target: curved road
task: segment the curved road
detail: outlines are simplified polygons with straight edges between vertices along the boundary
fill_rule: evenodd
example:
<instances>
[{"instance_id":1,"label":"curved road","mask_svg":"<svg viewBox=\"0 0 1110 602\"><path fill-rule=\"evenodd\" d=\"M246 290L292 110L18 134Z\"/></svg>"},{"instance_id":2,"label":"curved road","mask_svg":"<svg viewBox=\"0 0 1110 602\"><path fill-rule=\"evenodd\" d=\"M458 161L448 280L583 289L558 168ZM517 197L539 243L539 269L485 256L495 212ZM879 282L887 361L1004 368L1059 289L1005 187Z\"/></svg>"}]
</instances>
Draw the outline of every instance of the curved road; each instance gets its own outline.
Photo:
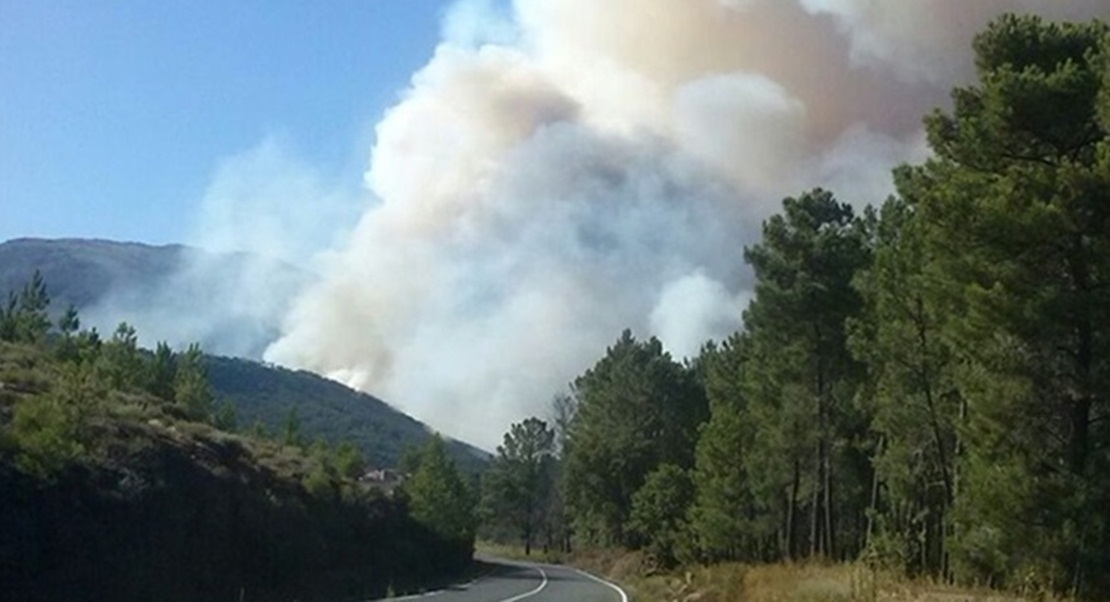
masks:
<instances>
[{"instance_id":1,"label":"curved road","mask_svg":"<svg viewBox=\"0 0 1110 602\"><path fill-rule=\"evenodd\" d=\"M391 601L466 602L628 602L628 597L619 587L576 569L564 566L514 562L486 558L481 560L492 566L492 571L470 583L424 594L390 599Z\"/></svg>"}]
</instances>

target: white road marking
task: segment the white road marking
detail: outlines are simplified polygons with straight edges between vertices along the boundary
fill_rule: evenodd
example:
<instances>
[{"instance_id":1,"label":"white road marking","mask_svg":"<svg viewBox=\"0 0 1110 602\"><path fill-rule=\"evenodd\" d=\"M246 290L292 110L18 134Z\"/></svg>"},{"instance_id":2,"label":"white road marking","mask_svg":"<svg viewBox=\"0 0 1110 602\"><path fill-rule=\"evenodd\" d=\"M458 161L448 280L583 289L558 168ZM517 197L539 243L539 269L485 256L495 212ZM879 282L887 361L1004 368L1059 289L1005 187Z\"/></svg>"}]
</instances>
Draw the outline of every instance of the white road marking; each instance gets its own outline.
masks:
<instances>
[{"instance_id":1,"label":"white road marking","mask_svg":"<svg viewBox=\"0 0 1110 602\"><path fill-rule=\"evenodd\" d=\"M548 583L548 579L546 573L542 568L536 567L526 567L536 570L541 574L542 580L541 584L535 589L516 596L499 601L500 602L515 602L536 595L546 587Z\"/></svg>"},{"instance_id":2,"label":"white road marking","mask_svg":"<svg viewBox=\"0 0 1110 602\"><path fill-rule=\"evenodd\" d=\"M518 567L532 569L540 573L542 579L540 585L529 591L496 602L517 602L533 596L545 589L549 581L546 572L538 566L531 566L523 564L517 564ZM629 602L629 597L619 586L579 569L572 570L587 578L604 585L616 591L620 596L622 602ZM445 589L418 594L394 598L383 599L383 602L399 602L431 597L444 593ZM469 586L487 577L491 572L481 576L465 585Z\"/></svg>"},{"instance_id":3,"label":"white road marking","mask_svg":"<svg viewBox=\"0 0 1110 602\"><path fill-rule=\"evenodd\" d=\"M410 600L414 600L438 595L444 592L442 590L433 591L424 593L416 594L393 598L386 598L392 602L400 602Z\"/></svg>"},{"instance_id":4,"label":"white road marking","mask_svg":"<svg viewBox=\"0 0 1110 602\"><path fill-rule=\"evenodd\" d=\"M628 602L629 599L626 593L618 586L610 582L595 576L589 573L579 569L574 569L580 574L590 579L607 586L615 590L620 595L622 602Z\"/></svg>"}]
</instances>

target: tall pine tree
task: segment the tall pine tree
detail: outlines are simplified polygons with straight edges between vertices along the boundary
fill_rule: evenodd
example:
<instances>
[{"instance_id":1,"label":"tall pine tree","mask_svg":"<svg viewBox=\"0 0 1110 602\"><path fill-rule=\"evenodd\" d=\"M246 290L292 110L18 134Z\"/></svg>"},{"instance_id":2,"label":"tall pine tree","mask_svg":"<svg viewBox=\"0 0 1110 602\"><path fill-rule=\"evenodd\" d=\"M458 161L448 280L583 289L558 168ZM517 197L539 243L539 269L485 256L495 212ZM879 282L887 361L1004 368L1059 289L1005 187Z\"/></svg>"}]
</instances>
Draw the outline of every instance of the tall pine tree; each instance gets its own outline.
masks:
<instances>
[{"instance_id":1,"label":"tall pine tree","mask_svg":"<svg viewBox=\"0 0 1110 602\"><path fill-rule=\"evenodd\" d=\"M954 561L960 576L1000 583L1036 583L1059 590L1106 591L1110 561L1110 240L1110 166L1105 107L1107 91L1107 27L1102 23L1052 24L1030 16L1007 16L992 23L974 42L979 82L953 91L953 111L933 113L925 122L936 158L907 173L900 183L903 196L916 199L925 230L925 242L945 308L944 338L960 353L956 383L967 404L955 513Z\"/></svg>"},{"instance_id":2,"label":"tall pine tree","mask_svg":"<svg viewBox=\"0 0 1110 602\"><path fill-rule=\"evenodd\" d=\"M641 343L626 330L599 362L575 381L576 411L568 432L564 488L568 507L575 520L577 534L589 543L629 544L626 528L633 496L653 471L666 462L686 470L693 465L693 453L699 425L707 418L707 405L703 390L692 371L674 361L655 337Z\"/></svg>"},{"instance_id":3,"label":"tall pine tree","mask_svg":"<svg viewBox=\"0 0 1110 602\"><path fill-rule=\"evenodd\" d=\"M759 425L750 455L758 469L750 472L753 488L760 493L755 502L776 512L780 553L788 557L808 556L845 557L862 546L864 518L861 497L865 496L870 472L859 444L867 428L851 403L860 378L860 366L847 351L845 322L860 310L860 297L850 284L857 271L866 266L870 258L862 228L849 205L837 202L831 193L819 189L783 201L783 213L765 221L762 242L745 250L745 257L756 273L755 298L745 314L745 329L750 339L750 361L747 371L748 419Z\"/></svg>"}]
</instances>

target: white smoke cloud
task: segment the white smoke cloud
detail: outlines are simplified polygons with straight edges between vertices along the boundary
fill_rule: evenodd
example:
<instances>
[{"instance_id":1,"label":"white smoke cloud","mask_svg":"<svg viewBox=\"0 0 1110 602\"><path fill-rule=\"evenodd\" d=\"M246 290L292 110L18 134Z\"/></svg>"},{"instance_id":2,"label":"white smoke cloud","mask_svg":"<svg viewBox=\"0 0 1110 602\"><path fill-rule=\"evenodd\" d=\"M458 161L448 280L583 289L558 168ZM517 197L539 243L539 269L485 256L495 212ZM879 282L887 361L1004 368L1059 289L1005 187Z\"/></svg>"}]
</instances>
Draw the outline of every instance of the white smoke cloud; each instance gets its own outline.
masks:
<instances>
[{"instance_id":1,"label":"white smoke cloud","mask_svg":"<svg viewBox=\"0 0 1110 602\"><path fill-rule=\"evenodd\" d=\"M885 69L893 76L905 81L924 80L943 87L950 87L954 82L967 80L972 73L972 56L969 51L971 38L994 17L1004 12L1029 12L1058 20L1083 20L1110 15L1110 5L1104 0L974 0L933 0L913 2L892 2L888 0L799 0L804 7L815 14L830 15L836 20L840 29L848 35L851 43L851 58L854 64Z\"/></svg>"},{"instance_id":2,"label":"white smoke cloud","mask_svg":"<svg viewBox=\"0 0 1110 602\"><path fill-rule=\"evenodd\" d=\"M660 293L658 302L650 314L650 323L652 330L677 356L695 358L706 341L720 338L722 333L732 332L740 328L740 313L750 300L749 295L734 296L720 282L708 277L699 270L667 284Z\"/></svg>"},{"instance_id":3,"label":"white smoke cloud","mask_svg":"<svg viewBox=\"0 0 1110 602\"><path fill-rule=\"evenodd\" d=\"M361 208L361 192L337 181L337 176L326 174L298 155L286 137L271 135L253 148L221 160L201 202L199 215L189 242L193 245L214 253L248 253L254 257L305 266L306 260L322 249L332 248L343 241L349 228L344 226L356 219Z\"/></svg>"},{"instance_id":4,"label":"white smoke cloud","mask_svg":"<svg viewBox=\"0 0 1110 602\"><path fill-rule=\"evenodd\" d=\"M322 279L303 293L286 317L281 338L268 349L266 358L333 376L386 398L439 430L492 448L510 422L545 412L550 396L594 362L624 327L659 336L677 357L694 353L706 338L723 336L735 329L752 284L741 259L743 246L758 241L759 223L777 208L782 197L820 184L859 205L880 202L890 191L889 168L926 156L919 118L930 108L945 103L951 86L971 76L970 38L1000 10L1032 8L1071 18L1110 13L1102 1L924 0L913 2L871 0L516 0L509 10L486 0L464 2L446 21L444 40L400 101L380 122L365 181L375 198L347 239L322 261Z\"/></svg>"},{"instance_id":5,"label":"white smoke cloud","mask_svg":"<svg viewBox=\"0 0 1110 602\"><path fill-rule=\"evenodd\" d=\"M674 107L677 143L695 157L716 168L720 173L729 175L738 189L769 196L781 190L782 183L803 153L806 109L802 102L792 97L777 83L758 74L732 73L706 77L687 83L676 91Z\"/></svg>"}]
</instances>

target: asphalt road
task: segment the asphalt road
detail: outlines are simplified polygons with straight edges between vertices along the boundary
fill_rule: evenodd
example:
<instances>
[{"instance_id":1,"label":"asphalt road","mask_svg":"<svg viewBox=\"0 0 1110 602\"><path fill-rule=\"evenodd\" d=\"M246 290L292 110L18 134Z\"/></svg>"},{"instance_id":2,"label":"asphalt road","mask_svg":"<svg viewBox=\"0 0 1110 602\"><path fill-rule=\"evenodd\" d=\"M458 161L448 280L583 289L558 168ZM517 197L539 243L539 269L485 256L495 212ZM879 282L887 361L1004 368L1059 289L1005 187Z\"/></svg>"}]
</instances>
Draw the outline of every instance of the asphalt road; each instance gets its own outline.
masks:
<instances>
[{"instance_id":1,"label":"asphalt road","mask_svg":"<svg viewBox=\"0 0 1110 602\"><path fill-rule=\"evenodd\" d=\"M629 602L626 594L616 586L573 568L562 566L513 562L486 558L482 560L492 566L490 572L470 583L420 595L392 598L391 602L405 601L450 602Z\"/></svg>"}]
</instances>

